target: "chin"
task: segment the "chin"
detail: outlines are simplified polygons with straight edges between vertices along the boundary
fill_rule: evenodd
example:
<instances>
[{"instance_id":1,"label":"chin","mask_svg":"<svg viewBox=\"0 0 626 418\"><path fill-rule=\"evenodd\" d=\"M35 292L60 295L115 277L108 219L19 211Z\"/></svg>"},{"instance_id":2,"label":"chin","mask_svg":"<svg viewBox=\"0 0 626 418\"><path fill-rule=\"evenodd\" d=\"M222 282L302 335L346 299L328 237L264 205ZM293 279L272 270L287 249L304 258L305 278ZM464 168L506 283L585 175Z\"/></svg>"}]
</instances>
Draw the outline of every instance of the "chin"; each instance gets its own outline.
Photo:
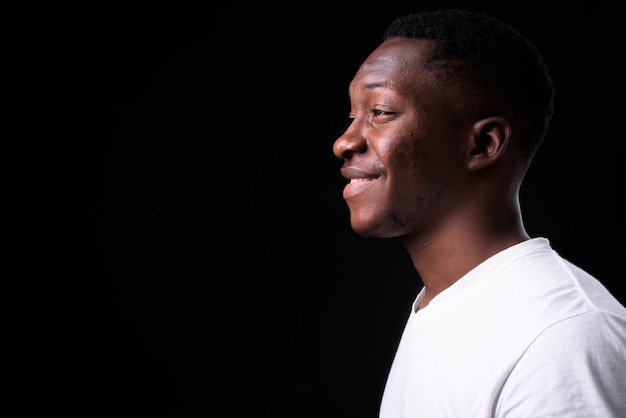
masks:
<instances>
[{"instance_id":1,"label":"chin","mask_svg":"<svg viewBox=\"0 0 626 418\"><path fill-rule=\"evenodd\" d=\"M374 224L361 221L352 221L351 226L354 232L360 236L366 238L385 238L389 236L386 234L381 230L379 225Z\"/></svg>"},{"instance_id":2,"label":"chin","mask_svg":"<svg viewBox=\"0 0 626 418\"><path fill-rule=\"evenodd\" d=\"M391 223L387 218L385 223L384 219L359 216L352 214L350 220L352 230L359 235L366 238L395 238L403 235L406 233L405 228L403 228L399 225Z\"/></svg>"}]
</instances>

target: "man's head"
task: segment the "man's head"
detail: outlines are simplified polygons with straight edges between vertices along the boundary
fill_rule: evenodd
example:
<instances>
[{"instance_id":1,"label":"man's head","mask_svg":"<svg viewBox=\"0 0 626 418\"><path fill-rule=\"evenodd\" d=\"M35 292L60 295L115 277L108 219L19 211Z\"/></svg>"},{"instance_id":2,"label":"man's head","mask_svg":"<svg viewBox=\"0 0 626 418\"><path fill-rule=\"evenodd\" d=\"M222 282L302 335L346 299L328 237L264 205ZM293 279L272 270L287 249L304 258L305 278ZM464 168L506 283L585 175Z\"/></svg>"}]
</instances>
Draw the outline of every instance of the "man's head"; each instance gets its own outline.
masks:
<instances>
[{"instance_id":1,"label":"man's head","mask_svg":"<svg viewBox=\"0 0 626 418\"><path fill-rule=\"evenodd\" d=\"M527 167L547 131L552 113L553 86L540 55L528 41L504 23L476 13L453 10L429 12L403 17L391 23L384 35L384 40L363 63L350 84L351 124L333 146L335 155L345 161L341 173L352 180L344 190L344 197L350 208L352 228L363 235L383 237L418 235L428 240L455 225L469 224L485 214L479 211L510 211L517 203L517 193Z\"/></svg>"},{"instance_id":2,"label":"man's head","mask_svg":"<svg viewBox=\"0 0 626 418\"><path fill-rule=\"evenodd\" d=\"M473 107L475 114L468 113L468 117L495 116L505 117L512 125L513 135L512 144L520 150L519 161L522 167L527 167L548 130L553 112L554 88L547 69L539 52L528 40L508 24L488 16L474 12L458 10L439 10L400 17L391 23L383 36L384 40L397 37L431 40L434 46L424 65L432 71L453 89L458 88L455 98L459 100L460 112L467 113Z\"/></svg>"}]
</instances>

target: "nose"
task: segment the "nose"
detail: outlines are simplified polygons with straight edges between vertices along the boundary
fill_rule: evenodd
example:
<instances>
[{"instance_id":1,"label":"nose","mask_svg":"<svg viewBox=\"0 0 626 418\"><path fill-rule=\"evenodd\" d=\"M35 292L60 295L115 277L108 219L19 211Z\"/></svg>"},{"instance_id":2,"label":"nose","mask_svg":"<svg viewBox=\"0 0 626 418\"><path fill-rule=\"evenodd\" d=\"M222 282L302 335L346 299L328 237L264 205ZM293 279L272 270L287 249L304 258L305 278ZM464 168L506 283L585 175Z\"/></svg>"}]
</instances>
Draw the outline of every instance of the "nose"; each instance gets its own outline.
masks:
<instances>
[{"instance_id":1,"label":"nose","mask_svg":"<svg viewBox=\"0 0 626 418\"><path fill-rule=\"evenodd\" d=\"M355 119L352 122L340 137L336 139L333 145L333 152L336 157L342 159L347 159L354 153L364 152L366 148L366 140L360 132Z\"/></svg>"}]
</instances>

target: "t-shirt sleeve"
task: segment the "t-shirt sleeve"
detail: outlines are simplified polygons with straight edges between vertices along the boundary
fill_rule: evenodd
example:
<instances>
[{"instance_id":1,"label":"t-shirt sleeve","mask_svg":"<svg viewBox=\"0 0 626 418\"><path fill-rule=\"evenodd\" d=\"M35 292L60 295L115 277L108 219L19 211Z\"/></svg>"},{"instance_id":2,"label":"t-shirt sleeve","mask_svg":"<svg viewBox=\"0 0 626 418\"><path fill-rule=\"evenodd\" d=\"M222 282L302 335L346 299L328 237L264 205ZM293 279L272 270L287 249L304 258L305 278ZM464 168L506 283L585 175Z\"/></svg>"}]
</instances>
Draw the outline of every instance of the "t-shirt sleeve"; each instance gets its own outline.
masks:
<instances>
[{"instance_id":1,"label":"t-shirt sleeve","mask_svg":"<svg viewBox=\"0 0 626 418\"><path fill-rule=\"evenodd\" d=\"M583 417L622 418L626 417L626 318L612 314L592 311L559 322L546 329L530 344L509 375L501 393L496 413L497 417Z\"/></svg>"}]
</instances>

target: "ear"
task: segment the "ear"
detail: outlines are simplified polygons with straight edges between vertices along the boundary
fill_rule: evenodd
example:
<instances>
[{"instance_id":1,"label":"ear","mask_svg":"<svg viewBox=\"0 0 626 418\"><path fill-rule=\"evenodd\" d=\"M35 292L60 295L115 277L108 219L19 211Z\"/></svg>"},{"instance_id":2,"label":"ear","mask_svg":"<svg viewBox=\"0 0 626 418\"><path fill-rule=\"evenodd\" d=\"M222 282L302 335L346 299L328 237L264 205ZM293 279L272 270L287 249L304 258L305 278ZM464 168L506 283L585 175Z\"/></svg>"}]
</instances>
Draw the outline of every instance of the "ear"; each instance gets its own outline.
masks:
<instances>
[{"instance_id":1,"label":"ear","mask_svg":"<svg viewBox=\"0 0 626 418\"><path fill-rule=\"evenodd\" d=\"M503 156L508 145L511 133L511 128L509 122L505 119L501 117L489 117L478 121L473 125L470 140L468 144L467 166L471 170L478 170L484 168L493 164Z\"/></svg>"}]
</instances>

